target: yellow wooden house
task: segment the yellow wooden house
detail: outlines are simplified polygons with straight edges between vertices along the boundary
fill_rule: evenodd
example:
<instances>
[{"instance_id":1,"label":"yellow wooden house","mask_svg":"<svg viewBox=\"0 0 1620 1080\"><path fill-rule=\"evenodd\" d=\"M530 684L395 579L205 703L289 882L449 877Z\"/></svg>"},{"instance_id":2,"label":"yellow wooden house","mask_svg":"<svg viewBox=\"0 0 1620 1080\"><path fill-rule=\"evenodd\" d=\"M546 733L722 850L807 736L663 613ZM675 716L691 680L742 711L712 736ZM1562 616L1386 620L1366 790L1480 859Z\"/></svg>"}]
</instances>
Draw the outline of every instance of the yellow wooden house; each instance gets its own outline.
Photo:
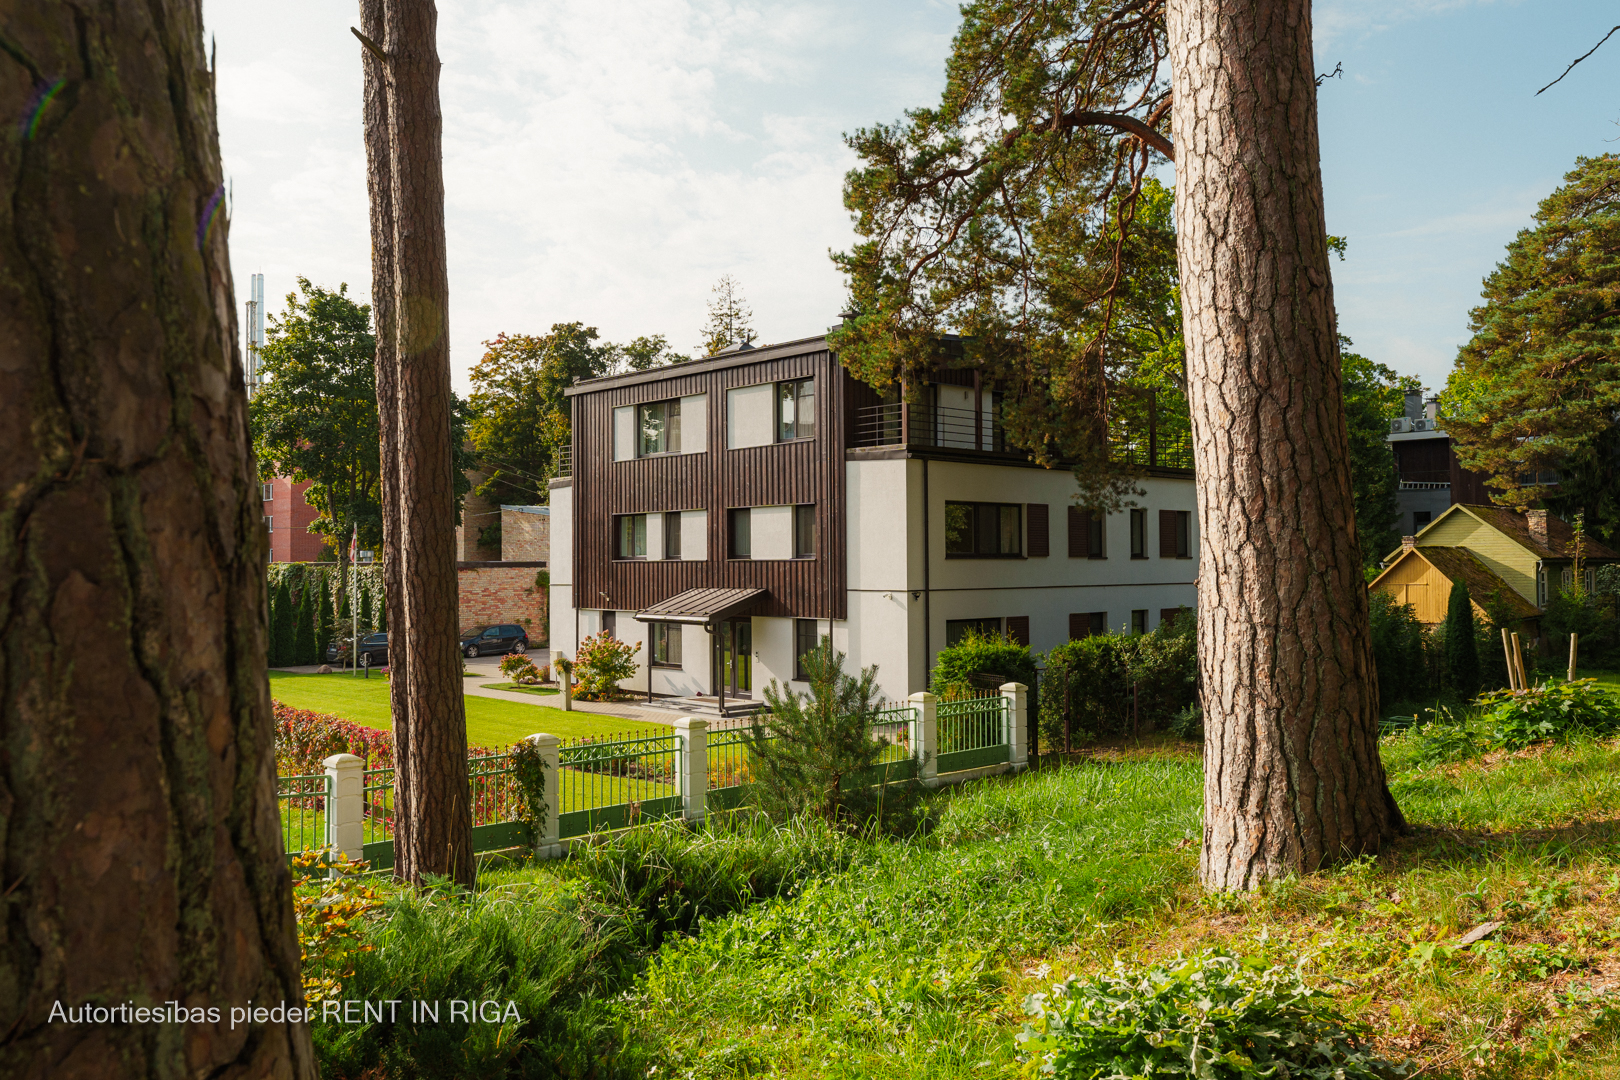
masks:
<instances>
[{"instance_id":1,"label":"yellow wooden house","mask_svg":"<svg viewBox=\"0 0 1620 1080\"><path fill-rule=\"evenodd\" d=\"M1575 584L1576 538L1573 527L1541 510L1518 513L1502 507L1458 504L1449 508L1415 536L1403 538L1403 546L1384 560L1385 570L1369 584L1369 590L1388 593L1401 603L1410 603L1419 621L1431 625L1444 621L1452 583L1466 582L1477 615L1484 615L1483 603L1498 594L1524 622L1520 633L1532 640L1539 638L1538 620L1550 596ZM1594 567L1620 561L1620 554L1587 538L1581 548L1582 586L1591 591Z\"/></svg>"}]
</instances>

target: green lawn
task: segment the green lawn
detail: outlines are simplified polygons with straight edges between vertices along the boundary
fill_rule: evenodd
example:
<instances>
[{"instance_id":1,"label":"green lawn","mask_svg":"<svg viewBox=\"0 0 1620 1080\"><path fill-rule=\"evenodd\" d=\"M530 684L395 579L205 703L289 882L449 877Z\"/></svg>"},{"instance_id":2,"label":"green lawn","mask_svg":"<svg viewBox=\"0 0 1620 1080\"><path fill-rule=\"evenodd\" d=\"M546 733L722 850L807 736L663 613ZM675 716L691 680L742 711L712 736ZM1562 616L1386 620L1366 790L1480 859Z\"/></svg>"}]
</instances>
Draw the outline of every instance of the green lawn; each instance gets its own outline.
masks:
<instances>
[{"instance_id":1,"label":"green lawn","mask_svg":"<svg viewBox=\"0 0 1620 1080\"><path fill-rule=\"evenodd\" d=\"M647 725L628 720L577 712L567 712L546 706L474 696L465 697L469 743L473 745L494 748L507 746L532 734L547 732L563 739L646 730ZM391 726L388 681L374 673L369 679L348 674L310 675L270 671L271 697L290 706L339 716L351 721L387 731Z\"/></svg>"},{"instance_id":2,"label":"green lawn","mask_svg":"<svg viewBox=\"0 0 1620 1080\"><path fill-rule=\"evenodd\" d=\"M507 682L507 683L480 684L482 688L542 696L557 695L560 691L556 688L533 686Z\"/></svg>"}]
</instances>

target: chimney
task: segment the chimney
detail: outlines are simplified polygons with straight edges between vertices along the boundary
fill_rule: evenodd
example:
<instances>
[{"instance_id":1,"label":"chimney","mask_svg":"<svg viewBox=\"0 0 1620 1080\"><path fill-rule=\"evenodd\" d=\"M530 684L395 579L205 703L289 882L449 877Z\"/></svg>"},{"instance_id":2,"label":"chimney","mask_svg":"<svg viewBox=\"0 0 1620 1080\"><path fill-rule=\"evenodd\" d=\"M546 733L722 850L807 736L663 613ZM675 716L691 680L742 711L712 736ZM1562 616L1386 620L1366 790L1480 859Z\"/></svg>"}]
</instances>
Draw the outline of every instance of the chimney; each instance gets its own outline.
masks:
<instances>
[{"instance_id":1,"label":"chimney","mask_svg":"<svg viewBox=\"0 0 1620 1080\"><path fill-rule=\"evenodd\" d=\"M1544 509L1532 509L1526 511L1525 514L1528 531L1533 540L1545 547L1550 547L1548 529L1548 512Z\"/></svg>"},{"instance_id":2,"label":"chimney","mask_svg":"<svg viewBox=\"0 0 1620 1080\"><path fill-rule=\"evenodd\" d=\"M1423 405L1423 394L1419 391L1405 393L1404 398L1404 417L1410 420L1422 419L1424 414Z\"/></svg>"},{"instance_id":3,"label":"chimney","mask_svg":"<svg viewBox=\"0 0 1620 1080\"><path fill-rule=\"evenodd\" d=\"M1410 552L1415 548L1416 544L1415 536L1411 535L1406 535L1401 538L1402 553Z\"/></svg>"},{"instance_id":4,"label":"chimney","mask_svg":"<svg viewBox=\"0 0 1620 1080\"><path fill-rule=\"evenodd\" d=\"M1432 396L1426 402L1424 406L1424 416L1431 421L1436 421L1439 419L1438 414L1438 398Z\"/></svg>"}]
</instances>

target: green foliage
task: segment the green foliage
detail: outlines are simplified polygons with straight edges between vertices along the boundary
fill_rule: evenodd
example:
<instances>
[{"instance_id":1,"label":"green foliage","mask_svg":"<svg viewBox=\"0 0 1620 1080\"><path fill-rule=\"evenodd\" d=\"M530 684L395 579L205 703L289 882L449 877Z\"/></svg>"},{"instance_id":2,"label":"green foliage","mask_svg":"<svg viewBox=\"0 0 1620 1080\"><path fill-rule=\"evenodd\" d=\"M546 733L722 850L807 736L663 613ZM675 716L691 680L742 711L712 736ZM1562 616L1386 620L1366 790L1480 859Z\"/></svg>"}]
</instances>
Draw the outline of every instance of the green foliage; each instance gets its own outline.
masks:
<instances>
[{"instance_id":1,"label":"green foliage","mask_svg":"<svg viewBox=\"0 0 1620 1080\"><path fill-rule=\"evenodd\" d=\"M291 663L299 665L319 664L322 660L322 646L316 641L316 627L318 599L313 590L306 589L294 610L294 627Z\"/></svg>"},{"instance_id":2,"label":"green foliage","mask_svg":"<svg viewBox=\"0 0 1620 1080\"><path fill-rule=\"evenodd\" d=\"M1395 500L1399 479L1387 439L1389 418L1400 414L1405 391L1417 389L1417 381L1351 351L1352 341L1340 334L1341 358L1356 528L1364 569L1378 568L1381 559L1400 544L1399 513Z\"/></svg>"},{"instance_id":3,"label":"green foliage","mask_svg":"<svg viewBox=\"0 0 1620 1080\"><path fill-rule=\"evenodd\" d=\"M295 662L296 610L293 603L289 582L284 578L271 587L271 619L268 655L268 666L288 666Z\"/></svg>"},{"instance_id":4,"label":"green foliage","mask_svg":"<svg viewBox=\"0 0 1620 1080\"><path fill-rule=\"evenodd\" d=\"M834 651L826 637L801 659L811 689L805 695L771 682L763 692L768 711L753 716L747 742L758 805L778 820L807 815L844 827L906 830L913 826L917 802L916 763L911 759L888 766L891 782L880 784L880 765L887 745L874 738L870 730L884 704L875 686L876 666L864 668L857 679L844 672L845 653Z\"/></svg>"},{"instance_id":5,"label":"green foliage","mask_svg":"<svg viewBox=\"0 0 1620 1080\"><path fill-rule=\"evenodd\" d=\"M1113 973L1082 980L1072 976L1049 994L1031 995L1025 1007L1041 1026L1024 1031L1025 1045L1045 1054L1047 1074L1071 1080L1134 1080L1141 1077L1185 1077L1189 1080L1245 1080L1252 1077L1284 1076L1325 1080L1380 1080L1406 1071L1375 1056L1352 1034L1328 994L1307 984L1298 967L1270 966L1256 958L1239 958L1219 950L1207 950L1198 956L1135 971L1118 962Z\"/></svg>"},{"instance_id":6,"label":"green foliage","mask_svg":"<svg viewBox=\"0 0 1620 1080\"><path fill-rule=\"evenodd\" d=\"M1028 686L1034 685L1036 670L1035 659L1029 647L1013 642L999 634L985 634L974 628L956 643L939 651L931 679L930 691L946 701L969 696L974 688L971 676L987 674L996 676L999 683L1018 682Z\"/></svg>"},{"instance_id":7,"label":"green foliage","mask_svg":"<svg viewBox=\"0 0 1620 1080\"><path fill-rule=\"evenodd\" d=\"M708 317L702 332L702 340L698 346L700 358L714 355L729 346L752 341L756 335L752 322L753 314L742 295L740 284L730 274L721 277L712 289L713 298L708 305Z\"/></svg>"},{"instance_id":8,"label":"green foliage","mask_svg":"<svg viewBox=\"0 0 1620 1080\"><path fill-rule=\"evenodd\" d=\"M1580 679L1573 682L1551 682L1520 692L1502 690L1482 695L1476 703L1486 711L1483 720L1488 727L1492 747L1515 749L1541 741L1565 741L1577 735L1608 736L1620 732L1620 703L1609 693L1601 689L1595 679Z\"/></svg>"},{"instance_id":9,"label":"green foliage","mask_svg":"<svg viewBox=\"0 0 1620 1080\"><path fill-rule=\"evenodd\" d=\"M548 482L557 475L559 452L571 444L570 410L563 392L576 382L628 370L644 370L676 359L662 336L642 337L625 346L598 342L598 329L576 322L554 324L546 335L502 334L484 344L487 351L469 373L473 388L467 434L476 457L489 474L476 493L496 503L532 505L548 502Z\"/></svg>"},{"instance_id":10,"label":"green foliage","mask_svg":"<svg viewBox=\"0 0 1620 1080\"><path fill-rule=\"evenodd\" d=\"M327 578L323 576L320 582L317 606L316 633L316 644L322 660L327 645L334 640L334 632L339 624L339 619L334 618L332 599ZM352 634L352 628L349 620L348 593L346 590L343 594L343 605L340 618L342 628Z\"/></svg>"},{"instance_id":11,"label":"green foliage","mask_svg":"<svg viewBox=\"0 0 1620 1080\"><path fill-rule=\"evenodd\" d=\"M1561 671L1568 654L1569 634L1579 634L1578 646L1579 658L1584 665L1606 667L1613 663L1620 629L1617 625L1614 595L1588 594L1580 588L1555 590L1543 609L1542 628L1551 645L1552 659Z\"/></svg>"},{"instance_id":12,"label":"green foliage","mask_svg":"<svg viewBox=\"0 0 1620 1080\"><path fill-rule=\"evenodd\" d=\"M374 619L372 595L371 590L365 583L361 583L359 590L360 599L358 616L362 632L371 632L376 626Z\"/></svg>"},{"instance_id":13,"label":"green foliage","mask_svg":"<svg viewBox=\"0 0 1620 1080\"><path fill-rule=\"evenodd\" d=\"M1478 632L1472 602L1466 582L1454 582L1449 595L1444 638L1446 666L1450 683L1457 693L1465 698L1471 698L1479 692L1480 668L1478 645Z\"/></svg>"},{"instance_id":14,"label":"green foliage","mask_svg":"<svg viewBox=\"0 0 1620 1080\"><path fill-rule=\"evenodd\" d=\"M1426 653L1426 633L1410 604L1400 604L1388 593L1374 592L1369 595L1372 643L1381 701L1386 712L1396 703L1422 700L1431 690Z\"/></svg>"},{"instance_id":15,"label":"green foliage","mask_svg":"<svg viewBox=\"0 0 1620 1080\"><path fill-rule=\"evenodd\" d=\"M1443 706L1419 714L1420 719L1426 721L1415 725L1401 736L1410 745L1414 764L1431 765L1475 757L1486 744L1476 734L1466 712L1456 711Z\"/></svg>"},{"instance_id":16,"label":"green foliage","mask_svg":"<svg viewBox=\"0 0 1620 1080\"><path fill-rule=\"evenodd\" d=\"M545 760L536 744L527 738L512 745L508 752L513 777L515 781L518 804L515 809L515 817L528 823L536 835L540 835L549 809L545 792Z\"/></svg>"},{"instance_id":17,"label":"green foliage","mask_svg":"<svg viewBox=\"0 0 1620 1080\"><path fill-rule=\"evenodd\" d=\"M642 647L639 642L632 647L604 631L581 640L573 660L574 674L578 680L573 695L582 700L613 700L623 695L618 683L633 676L637 668L636 655ZM563 670L563 664L558 661L559 670Z\"/></svg>"},{"instance_id":18,"label":"green foliage","mask_svg":"<svg viewBox=\"0 0 1620 1080\"><path fill-rule=\"evenodd\" d=\"M1620 439L1613 417L1620 406L1620 312L1613 299L1620 282L1620 156L1579 157L1561 186L1539 204L1534 223L1508 244L1506 257L1484 282L1483 303L1471 312L1472 339L1461 348L1444 394L1446 426L1463 466L1489 474L1501 500L1522 508L1542 499L1554 512L1584 509L1597 535L1611 544L1620 538L1620 475L1612 465ZM1557 486L1546 483L1556 470Z\"/></svg>"},{"instance_id":19,"label":"green foliage","mask_svg":"<svg viewBox=\"0 0 1620 1080\"><path fill-rule=\"evenodd\" d=\"M1197 708L1198 671L1195 616L1189 609L1148 634L1099 634L1065 643L1049 652L1039 700L1042 744L1052 749L1129 732L1133 725L1133 689L1135 714L1143 724L1172 727L1186 711ZM1181 720L1178 733L1197 731L1201 736L1202 712Z\"/></svg>"}]
</instances>

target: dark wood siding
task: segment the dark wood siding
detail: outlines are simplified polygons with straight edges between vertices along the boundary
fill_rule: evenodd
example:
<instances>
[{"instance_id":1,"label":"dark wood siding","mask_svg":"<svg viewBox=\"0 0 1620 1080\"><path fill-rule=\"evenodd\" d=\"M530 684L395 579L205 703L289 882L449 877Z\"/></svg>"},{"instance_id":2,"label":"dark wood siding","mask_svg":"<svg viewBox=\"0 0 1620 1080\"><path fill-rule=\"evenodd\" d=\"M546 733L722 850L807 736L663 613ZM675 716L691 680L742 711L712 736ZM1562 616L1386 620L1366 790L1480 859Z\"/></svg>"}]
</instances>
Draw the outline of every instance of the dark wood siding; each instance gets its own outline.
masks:
<instances>
[{"instance_id":1,"label":"dark wood siding","mask_svg":"<svg viewBox=\"0 0 1620 1080\"><path fill-rule=\"evenodd\" d=\"M676 367L667 378L585 390L573 397L576 602L581 608L642 609L692 587L766 588L771 598L754 613L765 616L846 619L846 509L844 460L847 376L824 348L786 356L768 348L758 362L682 375ZM816 378L816 434L813 439L734 450L726 450L726 390L807 376ZM707 452L650 457L618 462L612 461L612 410L616 407L707 393ZM726 510L732 507L815 504L817 555L813 558L775 561L726 559ZM706 561L619 561L611 558L614 515L700 509L708 511Z\"/></svg>"},{"instance_id":2,"label":"dark wood siding","mask_svg":"<svg viewBox=\"0 0 1620 1080\"><path fill-rule=\"evenodd\" d=\"M1027 556L1032 557L1049 557L1050 550L1049 504L1027 504L1026 512L1028 529Z\"/></svg>"}]
</instances>

